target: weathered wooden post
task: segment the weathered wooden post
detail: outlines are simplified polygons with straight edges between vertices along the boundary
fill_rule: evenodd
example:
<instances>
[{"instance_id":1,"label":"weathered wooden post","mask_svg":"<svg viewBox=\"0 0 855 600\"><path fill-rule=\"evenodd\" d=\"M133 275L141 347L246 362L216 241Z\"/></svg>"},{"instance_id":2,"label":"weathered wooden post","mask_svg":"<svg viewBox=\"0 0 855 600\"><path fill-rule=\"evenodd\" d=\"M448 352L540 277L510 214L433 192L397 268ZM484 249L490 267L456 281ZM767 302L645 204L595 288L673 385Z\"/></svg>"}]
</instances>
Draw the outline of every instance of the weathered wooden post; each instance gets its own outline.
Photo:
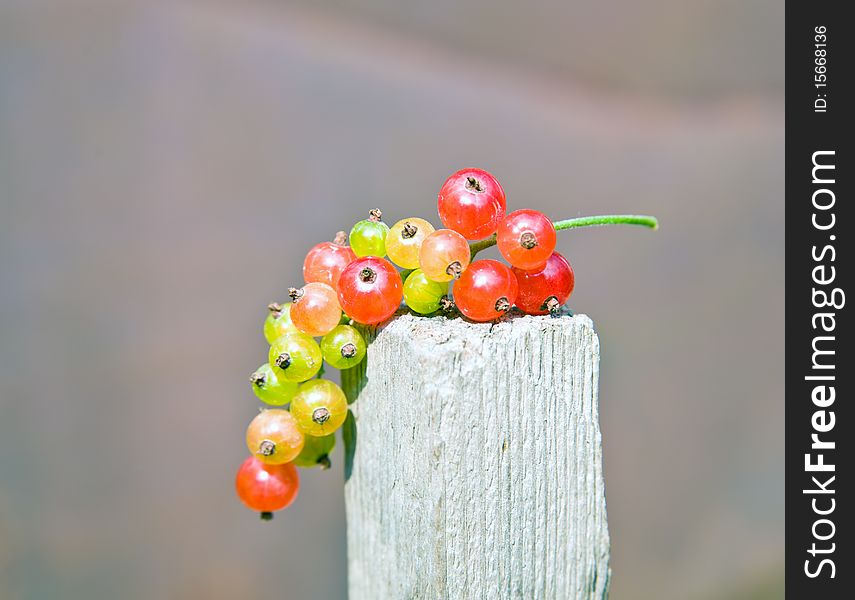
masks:
<instances>
[{"instance_id":1,"label":"weathered wooden post","mask_svg":"<svg viewBox=\"0 0 855 600\"><path fill-rule=\"evenodd\" d=\"M351 420L344 435L354 437L347 461L345 490L348 530L349 600L402 599L604 599L608 595L609 549L598 411L599 341L588 316L537 317L519 316L494 324L473 324L460 319L426 318L403 315L392 320L377 332L365 362L343 374L344 388L354 403L355 431Z\"/></svg>"}]
</instances>

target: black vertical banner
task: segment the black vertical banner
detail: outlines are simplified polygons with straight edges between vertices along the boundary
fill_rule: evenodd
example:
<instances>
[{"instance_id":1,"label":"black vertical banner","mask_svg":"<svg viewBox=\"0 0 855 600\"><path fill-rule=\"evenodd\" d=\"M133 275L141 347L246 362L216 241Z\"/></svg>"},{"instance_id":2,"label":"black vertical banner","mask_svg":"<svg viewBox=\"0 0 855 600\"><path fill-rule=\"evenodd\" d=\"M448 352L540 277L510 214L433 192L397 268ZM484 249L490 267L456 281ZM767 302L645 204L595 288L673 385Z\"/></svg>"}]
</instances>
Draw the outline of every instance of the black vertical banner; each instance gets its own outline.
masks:
<instances>
[{"instance_id":1,"label":"black vertical banner","mask_svg":"<svg viewBox=\"0 0 855 600\"><path fill-rule=\"evenodd\" d=\"M852 448L855 443L855 358L850 301L855 303L855 292L849 285L855 265L852 261L853 212L855 168L852 79L855 75L852 49L855 42L855 23L843 16L851 7L847 2L790 1L786 3L786 459L786 579L788 599L855 599L855 534L852 530L855 495L855 473L852 468Z\"/></svg>"}]
</instances>

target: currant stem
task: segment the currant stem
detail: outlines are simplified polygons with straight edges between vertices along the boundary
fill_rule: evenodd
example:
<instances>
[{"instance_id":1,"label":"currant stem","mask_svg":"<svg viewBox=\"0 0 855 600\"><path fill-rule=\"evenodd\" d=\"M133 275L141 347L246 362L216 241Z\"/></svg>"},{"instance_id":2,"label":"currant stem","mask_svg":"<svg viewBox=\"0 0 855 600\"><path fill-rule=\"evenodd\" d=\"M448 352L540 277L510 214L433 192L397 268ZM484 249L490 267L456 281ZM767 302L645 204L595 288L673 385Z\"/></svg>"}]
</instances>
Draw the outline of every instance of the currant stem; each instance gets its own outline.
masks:
<instances>
[{"instance_id":1,"label":"currant stem","mask_svg":"<svg viewBox=\"0 0 855 600\"><path fill-rule=\"evenodd\" d=\"M562 230L581 227L598 226L617 224L624 224L644 226L653 229L658 229L658 221L654 216L640 215L603 215L599 216L582 217L563 220L554 222L555 230Z\"/></svg>"},{"instance_id":2,"label":"currant stem","mask_svg":"<svg viewBox=\"0 0 855 600\"><path fill-rule=\"evenodd\" d=\"M556 230L561 230L585 227L601 226L619 224L637 225L654 229L658 229L658 221L654 216L640 215L599 215L601 216L582 217L563 220L553 222ZM474 259L477 253L485 249L496 245L498 235L494 234L485 240L470 243L471 259Z\"/></svg>"}]
</instances>

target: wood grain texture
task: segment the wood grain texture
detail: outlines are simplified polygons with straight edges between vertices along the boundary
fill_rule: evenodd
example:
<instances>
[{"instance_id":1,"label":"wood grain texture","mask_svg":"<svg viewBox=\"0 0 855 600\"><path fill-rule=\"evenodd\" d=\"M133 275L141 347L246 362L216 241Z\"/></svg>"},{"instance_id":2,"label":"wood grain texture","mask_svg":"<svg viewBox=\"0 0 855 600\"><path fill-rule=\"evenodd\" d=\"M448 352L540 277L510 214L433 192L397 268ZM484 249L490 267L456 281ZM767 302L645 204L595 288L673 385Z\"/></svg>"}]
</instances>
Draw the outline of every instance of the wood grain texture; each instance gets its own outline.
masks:
<instances>
[{"instance_id":1,"label":"wood grain texture","mask_svg":"<svg viewBox=\"0 0 855 600\"><path fill-rule=\"evenodd\" d=\"M348 528L349 600L406 599L607 598L609 576L609 536L607 527L598 408L599 343L590 318L580 315L555 318L520 316L494 324L472 324L459 319L427 318L402 315L377 332L363 365L342 373L355 418L348 424L353 445L347 466L345 492Z\"/></svg>"}]
</instances>

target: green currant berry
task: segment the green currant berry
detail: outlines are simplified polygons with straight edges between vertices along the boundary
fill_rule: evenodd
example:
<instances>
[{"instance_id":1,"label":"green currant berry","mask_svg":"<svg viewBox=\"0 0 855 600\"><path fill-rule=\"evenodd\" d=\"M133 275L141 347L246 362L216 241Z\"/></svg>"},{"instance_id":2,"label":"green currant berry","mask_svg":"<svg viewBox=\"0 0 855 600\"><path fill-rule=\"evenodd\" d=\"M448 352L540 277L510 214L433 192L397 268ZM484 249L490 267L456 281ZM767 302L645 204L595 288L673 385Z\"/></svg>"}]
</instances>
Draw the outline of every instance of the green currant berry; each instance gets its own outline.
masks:
<instances>
[{"instance_id":1,"label":"green currant berry","mask_svg":"<svg viewBox=\"0 0 855 600\"><path fill-rule=\"evenodd\" d=\"M290 315L291 303L279 304L281 303L273 303L268 306L269 314L265 320L263 329L265 338L269 344L273 344L278 338L287 333L297 331L296 327L292 323Z\"/></svg>"},{"instance_id":2,"label":"green currant berry","mask_svg":"<svg viewBox=\"0 0 855 600\"><path fill-rule=\"evenodd\" d=\"M277 406L287 405L297 392L299 387L298 383L290 382L286 381L282 378L278 377L273 368L269 364L265 363L256 370L250 377L253 391L260 400L270 405Z\"/></svg>"},{"instance_id":3,"label":"green currant berry","mask_svg":"<svg viewBox=\"0 0 855 600\"><path fill-rule=\"evenodd\" d=\"M363 220L355 224L350 233L349 240L351 248L357 257L370 256L384 257L386 253L385 241L390 228L380 220L382 214L379 209L373 209L370 213L369 219Z\"/></svg>"},{"instance_id":4,"label":"green currant berry","mask_svg":"<svg viewBox=\"0 0 855 600\"><path fill-rule=\"evenodd\" d=\"M323 363L321 350L316 341L308 335L301 332L291 332L281 337L272 344L269 353L269 363L279 379L289 382L300 382L308 380L317 374Z\"/></svg>"},{"instance_id":5,"label":"green currant berry","mask_svg":"<svg viewBox=\"0 0 855 600\"><path fill-rule=\"evenodd\" d=\"M314 379L301 385L300 389L291 402L290 408L291 414L295 419L300 430L307 436L325 436L331 434L342 425L347 415L348 409L347 401L344 393L339 386L330 381L322 379Z\"/></svg>"},{"instance_id":6,"label":"green currant berry","mask_svg":"<svg viewBox=\"0 0 855 600\"><path fill-rule=\"evenodd\" d=\"M448 288L448 282L438 282L428 279L421 269L416 269L409 275L404 283L403 292L405 302L410 309L419 314L429 314L438 310L442 305L443 298L447 298Z\"/></svg>"},{"instance_id":7,"label":"green currant berry","mask_svg":"<svg viewBox=\"0 0 855 600\"><path fill-rule=\"evenodd\" d=\"M333 367L341 370L350 368L360 363L365 356L367 348L366 342L358 330L349 325L338 325L331 332L324 336L320 344L324 359Z\"/></svg>"},{"instance_id":8,"label":"green currant berry","mask_svg":"<svg viewBox=\"0 0 855 600\"><path fill-rule=\"evenodd\" d=\"M324 436L305 436L305 441L302 452L294 459L293 464L299 467L308 468L319 467L323 470L330 468L331 464L329 457L335 446L335 435L331 434Z\"/></svg>"}]
</instances>

